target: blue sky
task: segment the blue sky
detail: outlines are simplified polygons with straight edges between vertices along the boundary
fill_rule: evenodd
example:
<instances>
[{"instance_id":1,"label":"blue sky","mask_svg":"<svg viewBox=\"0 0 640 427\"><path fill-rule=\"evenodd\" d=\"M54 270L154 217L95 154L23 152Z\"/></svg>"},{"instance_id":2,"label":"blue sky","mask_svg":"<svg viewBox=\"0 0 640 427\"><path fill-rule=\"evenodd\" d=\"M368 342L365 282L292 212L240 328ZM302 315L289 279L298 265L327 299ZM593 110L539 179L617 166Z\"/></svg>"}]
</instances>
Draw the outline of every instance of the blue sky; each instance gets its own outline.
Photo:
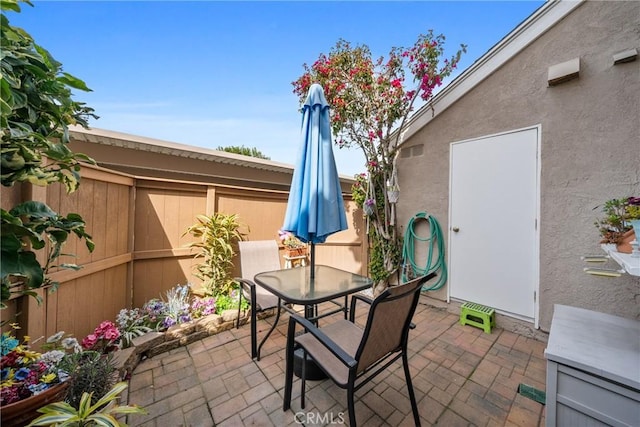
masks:
<instances>
[{"instance_id":1,"label":"blue sky","mask_svg":"<svg viewBox=\"0 0 640 427\"><path fill-rule=\"evenodd\" d=\"M34 7L23 5L21 14L7 13L11 23L25 29L63 65L64 70L84 80L93 92L75 94L75 98L94 108L100 119L91 123L95 127L213 149L220 146L239 145L256 147L272 160L290 164L295 162L299 140L300 117L298 99L292 92L292 82L303 73L303 63L313 63L321 53L328 53L338 39L369 46L375 58L386 55L392 46L410 47L419 35L431 29L446 36L445 54L450 57L462 43L469 46L458 67L463 71L542 5L543 1L448 1L331 2L103 1L34 1ZM364 170L363 157L357 149L346 150L334 147L339 173L351 175Z\"/></svg>"}]
</instances>

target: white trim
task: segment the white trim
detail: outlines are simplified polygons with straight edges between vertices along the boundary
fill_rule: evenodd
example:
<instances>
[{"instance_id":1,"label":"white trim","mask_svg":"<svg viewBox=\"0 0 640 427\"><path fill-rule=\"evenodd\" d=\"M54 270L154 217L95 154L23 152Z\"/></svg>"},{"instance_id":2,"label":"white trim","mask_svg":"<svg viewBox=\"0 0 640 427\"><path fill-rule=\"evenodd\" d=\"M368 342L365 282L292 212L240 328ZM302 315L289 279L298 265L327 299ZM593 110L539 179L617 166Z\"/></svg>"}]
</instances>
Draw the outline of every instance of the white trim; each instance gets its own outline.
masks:
<instances>
[{"instance_id":1,"label":"white trim","mask_svg":"<svg viewBox=\"0 0 640 427\"><path fill-rule=\"evenodd\" d=\"M540 123L531 127L537 129L537 156L536 160L537 168L536 187L537 198L536 203L537 207L536 212L536 239L535 250L534 273L535 286L534 317L534 328L539 330L540 310L540 264L541 216L541 187L542 167L541 163L542 157L542 143L541 139L542 133L542 125Z\"/></svg>"},{"instance_id":2,"label":"white trim","mask_svg":"<svg viewBox=\"0 0 640 427\"><path fill-rule=\"evenodd\" d=\"M402 142L410 137L498 69L576 8L586 0L559 0L557 1L550 1L541 7L511 32L437 94L433 98L429 103L421 107L411 118L401 137Z\"/></svg>"}]
</instances>

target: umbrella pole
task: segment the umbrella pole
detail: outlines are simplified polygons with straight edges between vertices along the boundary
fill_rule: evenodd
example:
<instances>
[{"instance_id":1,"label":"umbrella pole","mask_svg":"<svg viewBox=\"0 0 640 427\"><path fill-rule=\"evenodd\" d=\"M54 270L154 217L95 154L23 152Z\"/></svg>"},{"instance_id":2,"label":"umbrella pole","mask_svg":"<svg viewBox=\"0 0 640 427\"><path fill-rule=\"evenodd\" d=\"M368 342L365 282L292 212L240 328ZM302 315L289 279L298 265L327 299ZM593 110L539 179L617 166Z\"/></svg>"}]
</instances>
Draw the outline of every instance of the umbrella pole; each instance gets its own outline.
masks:
<instances>
[{"instance_id":1,"label":"umbrella pole","mask_svg":"<svg viewBox=\"0 0 640 427\"><path fill-rule=\"evenodd\" d=\"M315 276L315 245L312 241L310 244L310 266L311 268L310 273L310 277L313 279Z\"/></svg>"}]
</instances>

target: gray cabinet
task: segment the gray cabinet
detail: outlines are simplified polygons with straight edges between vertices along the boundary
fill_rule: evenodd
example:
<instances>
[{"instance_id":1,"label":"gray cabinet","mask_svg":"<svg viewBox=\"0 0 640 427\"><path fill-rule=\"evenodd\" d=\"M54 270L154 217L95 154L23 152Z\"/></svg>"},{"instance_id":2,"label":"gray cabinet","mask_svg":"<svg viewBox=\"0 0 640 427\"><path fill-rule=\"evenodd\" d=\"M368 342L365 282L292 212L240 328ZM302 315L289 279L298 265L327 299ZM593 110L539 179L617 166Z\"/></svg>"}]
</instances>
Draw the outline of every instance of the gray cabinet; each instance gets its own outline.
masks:
<instances>
[{"instance_id":1,"label":"gray cabinet","mask_svg":"<svg viewBox=\"0 0 640 427\"><path fill-rule=\"evenodd\" d=\"M545 353L547 360L546 401L546 426L640 426L640 322L633 320L569 306L555 305L548 343Z\"/></svg>"}]
</instances>

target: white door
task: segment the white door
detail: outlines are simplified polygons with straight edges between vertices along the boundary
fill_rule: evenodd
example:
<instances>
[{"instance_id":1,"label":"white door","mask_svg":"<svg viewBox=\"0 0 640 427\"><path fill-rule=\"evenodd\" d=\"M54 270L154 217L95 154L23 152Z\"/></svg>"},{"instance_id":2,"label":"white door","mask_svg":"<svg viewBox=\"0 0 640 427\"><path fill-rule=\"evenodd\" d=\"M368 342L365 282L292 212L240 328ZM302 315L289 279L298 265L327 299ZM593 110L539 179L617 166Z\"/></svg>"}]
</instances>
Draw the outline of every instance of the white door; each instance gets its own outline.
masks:
<instances>
[{"instance_id":1,"label":"white door","mask_svg":"<svg viewBox=\"0 0 640 427\"><path fill-rule=\"evenodd\" d=\"M537 225L539 198L539 167L538 163L539 127L535 127L451 144L450 171L449 296L454 299L474 302L491 307L505 314L537 323L536 293L538 288L539 250Z\"/></svg>"}]
</instances>

